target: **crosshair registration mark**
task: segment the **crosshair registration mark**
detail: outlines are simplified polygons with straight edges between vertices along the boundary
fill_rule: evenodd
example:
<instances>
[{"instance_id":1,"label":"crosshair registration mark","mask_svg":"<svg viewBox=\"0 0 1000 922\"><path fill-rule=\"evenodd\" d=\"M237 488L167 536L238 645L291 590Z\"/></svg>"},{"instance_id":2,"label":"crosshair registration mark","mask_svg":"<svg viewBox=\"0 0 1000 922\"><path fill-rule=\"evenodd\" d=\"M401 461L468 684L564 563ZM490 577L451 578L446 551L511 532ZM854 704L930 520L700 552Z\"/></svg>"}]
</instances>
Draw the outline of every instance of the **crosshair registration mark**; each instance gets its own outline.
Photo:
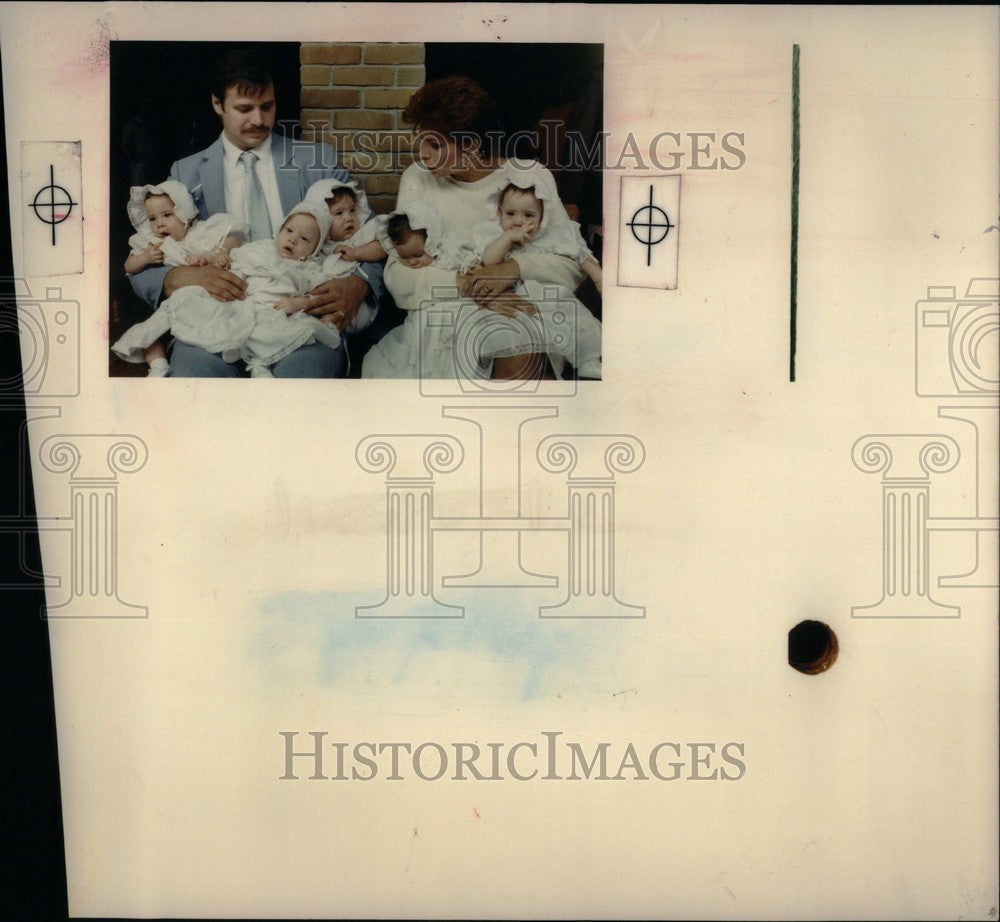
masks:
<instances>
[{"instance_id":1,"label":"crosshair registration mark","mask_svg":"<svg viewBox=\"0 0 1000 922\"><path fill-rule=\"evenodd\" d=\"M651 252L653 247L665 240L671 228L675 227L664 210L653 204L653 184L649 188L649 204L643 206L636 210L631 219L627 224L634 238L641 244L645 245L647 250L647 266L651 265ZM640 236L640 230L645 232L645 237Z\"/></svg>"},{"instance_id":2,"label":"crosshair registration mark","mask_svg":"<svg viewBox=\"0 0 1000 922\"><path fill-rule=\"evenodd\" d=\"M51 245L56 246L55 228L57 224L61 223L67 219L77 203L73 201L69 192L64 188L55 184L54 175L54 165L50 164L50 184L40 189L35 196L31 206L39 220L51 226ZM48 193L47 200L43 200L44 193ZM42 213L42 209L48 210L46 215Z\"/></svg>"}]
</instances>

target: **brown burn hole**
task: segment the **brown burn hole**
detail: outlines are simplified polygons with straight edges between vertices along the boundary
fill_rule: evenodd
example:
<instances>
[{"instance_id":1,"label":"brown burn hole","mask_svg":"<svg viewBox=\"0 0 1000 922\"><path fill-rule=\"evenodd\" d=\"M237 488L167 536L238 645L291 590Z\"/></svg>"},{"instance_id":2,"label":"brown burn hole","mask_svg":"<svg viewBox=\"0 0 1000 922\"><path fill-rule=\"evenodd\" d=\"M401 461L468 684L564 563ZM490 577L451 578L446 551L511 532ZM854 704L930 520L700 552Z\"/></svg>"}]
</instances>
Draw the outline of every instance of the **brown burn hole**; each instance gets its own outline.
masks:
<instances>
[{"instance_id":1,"label":"brown burn hole","mask_svg":"<svg viewBox=\"0 0 1000 922\"><path fill-rule=\"evenodd\" d=\"M826 671L836 662L839 649L836 634L823 622L812 620L803 620L788 632L788 664L804 674L815 675Z\"/></svg>"}]
</instances>

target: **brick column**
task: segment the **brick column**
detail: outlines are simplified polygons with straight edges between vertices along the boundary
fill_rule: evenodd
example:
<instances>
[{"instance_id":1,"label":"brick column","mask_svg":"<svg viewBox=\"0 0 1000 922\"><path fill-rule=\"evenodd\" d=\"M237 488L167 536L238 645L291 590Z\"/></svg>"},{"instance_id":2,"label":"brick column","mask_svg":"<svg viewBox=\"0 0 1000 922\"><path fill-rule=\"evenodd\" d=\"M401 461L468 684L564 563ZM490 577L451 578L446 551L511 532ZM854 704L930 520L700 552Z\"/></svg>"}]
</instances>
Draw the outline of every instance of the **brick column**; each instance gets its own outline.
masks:
<instances>
[{"instance_id":1,"label":"brick column","mask_svg":"<svg viewBox=\"0 0 1000 922\"><path fill-rule=\"evenodd\" d=\"M398 132L407 130L399 118L413 92L425 82L424 43L305 43L300 46L301 120L303 139L324 141L334 147L341 162L363 187L374 210L385 214L394 208L400 173L412 160L408 153L410 144Z\"/></svg>"}]
</instances>

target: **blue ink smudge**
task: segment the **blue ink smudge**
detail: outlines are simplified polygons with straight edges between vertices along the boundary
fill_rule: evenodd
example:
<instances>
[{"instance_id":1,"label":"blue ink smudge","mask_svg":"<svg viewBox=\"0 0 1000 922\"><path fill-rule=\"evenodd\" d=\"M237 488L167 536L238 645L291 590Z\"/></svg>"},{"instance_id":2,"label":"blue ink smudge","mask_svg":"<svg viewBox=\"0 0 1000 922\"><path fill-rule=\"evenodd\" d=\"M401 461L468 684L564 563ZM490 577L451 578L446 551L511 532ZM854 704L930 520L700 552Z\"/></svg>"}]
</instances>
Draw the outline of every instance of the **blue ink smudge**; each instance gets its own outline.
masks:
<instances>
[{"instance_id":1,"label":"blue ink smudge","mask_svg":"<svg viewBox=\"0 0 1000 922\"><path fill-rule=\"evenodd\" d=\"M349 593L288 591L265 598L257 606L262 621L249 649L253 660L279 682L316 683L324 687L357 678L359 669L379 672L395 685L422 680L414 665L430 656L464 653L510 672L509 690L524 701L555 693L558 681L615 681L614 648L640 625L635 621L603 620L547 620L538 618L539 591L504 589L485 596L481 590L466 607L465 618L355 618L355 607L370 605L378 598L378 590ZM300 669L286 675L282 670L282 657L296 651L314 654L317 669L314 676L303 675ZM609 671L608 677L587 674ZM559 601L558 589L551 601Z\"/></svg>"}]
</instances>

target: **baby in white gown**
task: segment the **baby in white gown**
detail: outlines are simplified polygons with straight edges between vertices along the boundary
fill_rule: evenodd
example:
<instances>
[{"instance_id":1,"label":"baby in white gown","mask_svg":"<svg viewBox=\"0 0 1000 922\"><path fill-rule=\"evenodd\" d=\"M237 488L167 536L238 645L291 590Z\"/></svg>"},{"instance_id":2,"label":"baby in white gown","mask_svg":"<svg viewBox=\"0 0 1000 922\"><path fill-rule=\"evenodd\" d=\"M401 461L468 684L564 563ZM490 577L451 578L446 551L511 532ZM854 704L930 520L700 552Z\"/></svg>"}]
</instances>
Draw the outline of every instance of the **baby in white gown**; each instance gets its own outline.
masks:
<instances>
[{"instance_id":1,"label":"baby in white gown","mask_svg":"<svg viewBox=\"0 0 1000 922\"><path fill-rule=\"evenodd\" d=\"M550 174L533 162L510 160L501 171L503 184L491 198L496 204L496 217L480 223L473 229L472 260L463 267L466 271L474 265L497 265L521 252L553 253L575 259L600 292L602 288L601 267L583 240L578 224L565 220L554 225L548 218L559 195ZM551 311L544 290L540 292L538 282L521 278L514 291L537 305L542 325L552 328L542 338L549 355L570 361L581 378L601 378L602 331L600 323L585 306L567 292L560 292L559 302ZM553 347L550 341L557 334L560 325L565 327L566 341ZM567 325L565 300L572 302L573 316Z\"/></svg>"},{"instance_id":2,"label":"baby in white gown","mask_svg":"<svg viewBox=\"0 0 1000 922\"><path fill-rule=\"evenodd\" d=\"M327 208L331 219L330 228L322 244L320 254L326 279L349 277L356 272L367 280L364 270L358 266L357 262L378 262L385 258L386 252L376 239L383 231L384 223L380 218L371 219L372 214L365 192L352 180L323 179L313 184L306 192L305 201ZM374 318L375 310L366 298L360 305L356 317L343 329L346 334L368 326Z\"/></svg>"},{"instance_id":3,"label":"baby in white gown","mask_svg":"<svg viewBox=\"0 0 1000 922\"><path fill-rule=\"evenodd\" d=\"M249 283L243 300L219 302L199 286L185 286L166 299L150 319L130 328L112 349L127 361L141 361L141 350L168 330L179 340L221 355L225 361L244 360L253 377L272 377L269 367L301 346L318 341L335 349L341 344L337 327L302 312L311 304L306 293L327 279L318 255L330 225L330 214L326 206L304 201L290 211L274 240L258 240L231 250L231 270Z\"/></svg>"},{"instance_id":4,"label":"baby in white gown","mask_svg":"<svg viewBox=\"0 0 1000 922\"><path fill-rule=\"evenodd\" d=\"M136 233L129 238L130 254L125 263L126 274L133 275L152 265L164 265L169 267L214 265L229 269L229 252L241 242L241 236L232 232L233 222L228 214L220 213L203 220L197 219L197 209L190 193L183 183L169 179L159 184L131 187L127 211ZM146 348L143 359L150 367L149 376L165 376L169 369L163 344L157 340Z\"/></svg>"}]
</instances>

